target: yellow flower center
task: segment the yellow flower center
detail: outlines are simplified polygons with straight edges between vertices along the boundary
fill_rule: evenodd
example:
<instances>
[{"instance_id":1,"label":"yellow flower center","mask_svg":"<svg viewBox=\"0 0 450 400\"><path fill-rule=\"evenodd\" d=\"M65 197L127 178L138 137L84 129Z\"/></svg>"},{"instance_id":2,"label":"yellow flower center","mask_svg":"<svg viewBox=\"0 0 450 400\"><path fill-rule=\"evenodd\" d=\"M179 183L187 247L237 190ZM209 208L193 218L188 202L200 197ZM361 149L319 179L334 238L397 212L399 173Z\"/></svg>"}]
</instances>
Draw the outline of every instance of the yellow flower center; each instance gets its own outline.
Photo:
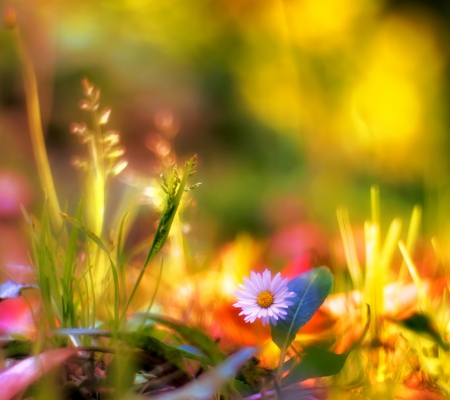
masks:
<instances>
[{"instance_id":1,"label":"yellow flower center","mask_svg":"<svg viewBox=\"0 0 450 400\"><path fill-rule=\"evenodd\" d=\"M272 294L268 291L264 291L260 293L259 294L257 300L258 305L263 308L267 308L273 303L274 299Z\"/></svg>"}]
</instances>

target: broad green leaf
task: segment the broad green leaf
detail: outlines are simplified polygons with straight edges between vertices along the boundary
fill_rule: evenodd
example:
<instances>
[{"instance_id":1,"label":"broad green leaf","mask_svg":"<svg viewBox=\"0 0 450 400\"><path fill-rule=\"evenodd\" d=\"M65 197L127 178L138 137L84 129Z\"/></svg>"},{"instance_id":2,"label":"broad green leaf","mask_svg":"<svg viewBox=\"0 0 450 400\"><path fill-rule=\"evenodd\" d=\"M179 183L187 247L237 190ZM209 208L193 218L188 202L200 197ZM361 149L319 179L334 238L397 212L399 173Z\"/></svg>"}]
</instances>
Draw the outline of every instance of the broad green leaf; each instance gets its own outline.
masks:
<instances>
[{"instance_id":1,"label":"broad green leaf","mask_svg":"<svg viewBox=\"0 0 450 400\"><path fill-rule=\"evenodd\" d=\"M318 347L312 347L307 349L301 361L291 369L290 373L282 381L282 386L288 386L295 383L301 382L307 379L328 376L336 374L342 369L350 352L342 354L336 354L324 348Z\"/></svg>"},{"instance_id":2,"label":"broad green leaf","mask_svg":"<svg viewBox=\"0 0 450 400\"><path fill-rule=\"evenodd\" d=\"M196 347L209 357L213 362L215 364L225 359L225 355L220 350L218 345L214 340L197 328L190 327L180 322L160 315L149 313L136 313L135 315L151 319L156 322L172 329L180 334L187 342Z\"/></svg>"},{"instance_id":3,"label":"broad green leaf","mask_svg":"<svg viewBox=\"0 0 450 400\"><path fill-rule=\"evenodd\" d=\"M238 396L244 397L251 396L255 391L250 385L238 379L234 379L231 383L232 389L240 395Z\"/></svg>"},{"instance_id":4,"label":"broad green leaf","mask_svg":"<svg viewBox=\"0 0 450 400\"><path fill-rule=\"evenodd\" d=\"M359 337L352 345L348 351L342 354L335 354L328 349L320 346L313 346L306 349L300 362L289 368L290 372L282 381L282 386L286 387L295 383L301 382L307 379L334 375L340 372L344 365L350 353L361 344L369 329L370 325L370 308L367 304L367 321ZM292 362L292 358L287 362Z\"/></svg>"},{"instance_id":5,"label":"broad green leaf","mask_svg":"<svg viewBox=\"0 0 450 400\"><path fill-rule=\"evenodd\" d=\"M333 285L333 276L328 268L324 267L319 267L298 276L290 281L288 284L289 291L296 293L296 297L290 299L294 304L286 309L287 313L285 320L279 319L276 326L271 325L272 341L283 351L287 349L295 338L296 334L301 327L307 323L320 307L328 295Z\"/></svg>"}]
</instances>

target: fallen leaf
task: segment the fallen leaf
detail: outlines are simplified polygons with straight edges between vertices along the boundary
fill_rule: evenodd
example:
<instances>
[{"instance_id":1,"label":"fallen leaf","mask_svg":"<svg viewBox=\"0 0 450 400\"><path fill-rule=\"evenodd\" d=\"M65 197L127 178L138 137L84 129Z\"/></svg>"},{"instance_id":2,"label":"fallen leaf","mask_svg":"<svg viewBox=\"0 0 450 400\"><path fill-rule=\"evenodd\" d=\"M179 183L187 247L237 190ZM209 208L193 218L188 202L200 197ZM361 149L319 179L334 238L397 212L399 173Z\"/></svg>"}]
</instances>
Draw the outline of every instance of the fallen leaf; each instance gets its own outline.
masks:
<instances>
[{"instance_id":1,"label":"fallen leaf","mask_svg":"<svg viewBox=\"0 0 450 400\"><path fill-rule=\"evenodd\" d=\"M0 301L5 299L12 298L16 298L20 296L22 290L32 288L38 288L38 285L34 284L20 284L15 282L11 280L8 280L8 281L2 284L0 284Z\"/></svg>"},{"instance_id":2,"label":"fallen leaf","mask_svg":"<svg viewBox=\"0 0 450 400\"><path fill-rule=\"evenodd\" d=\"M9 400L21 393L23 391L30 385L38 380L44 375L54 368L60 365L76 354L79 350L75 349L66 349L62 348L50 350L35 357L31 357L24 360L7 369L0 372L0 400Z\"/></svg>"}]
</instances>

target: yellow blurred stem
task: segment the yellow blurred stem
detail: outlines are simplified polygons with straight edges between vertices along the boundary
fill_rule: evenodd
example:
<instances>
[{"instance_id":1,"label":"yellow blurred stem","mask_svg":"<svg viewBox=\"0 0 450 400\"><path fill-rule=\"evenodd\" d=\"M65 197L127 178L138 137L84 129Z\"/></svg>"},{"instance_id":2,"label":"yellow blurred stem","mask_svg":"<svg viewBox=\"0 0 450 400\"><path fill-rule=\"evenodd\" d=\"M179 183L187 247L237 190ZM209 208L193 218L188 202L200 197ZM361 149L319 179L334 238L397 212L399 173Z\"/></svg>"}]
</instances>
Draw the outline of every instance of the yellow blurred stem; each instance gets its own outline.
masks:
<instances>
[{"instance_id":1,"label":"yellow blurred stem","mask_svg":"<svg viewBox=\"0 0 450 400\"><path fill-rule=\"evenodd\" d=\"M405 247L408 253L409 254L413 254L414 249L416 244L419 232L421 222L422 210L420 206L416 205L413 210L411 217L406 241L406 245ZM398 280L400 282L405 282L408 271L406 264L404 259L400 268Z\"/></svg>"},{"instance_id":2,"label":"yellow blurred stem","mask_svg":"<svg viewBox=\"0 0 450 400\"><path fill-rule=\"evenodd\" d=\"M49 212L52 225L55 230L59 229L63 222L60 212L60 208L54 185L53 179L46 150L42 126L38 93L37 82L33 64L30 55L17 27L14 27L13 31L17 53L19 58L24 87L26 98L28 121L34 156L37 166L37 170L42 187L48 196Z\"/></svg>"},{"instance_id":3,"label":"yellow blurred stem","mask_svg":"<svg viewBox=\"0 0 450 400\"><path fill-rule=\"evenodd\" d=\"M446 275L447 273L447 269L445 268L444 257L442 249L437 238L438 237L433 236L431 240L431 243L437 258L439 264L442 265L443 269L443 274Z\"/></svg>"},{"instance_id":4,"label":"yellow blurred stem","mask_svg":"<svg viewBox=\"0 0 450 400\"><path fill-rule=\"evenodd\" d=\"M380 221L380 198L379 189L377 185L373 185L371 188L371 207L372 219L372 223L378 225L379 227Z\"/></svg>"},{"instance_id":5,"label":"yellow blurred stem","mask_svg":"<svg viewBox=\"0 0 450 400\"><path fill-rule=\"evenodd\" d=\"M373 317L372 332L374 337L378 337L378 316L382 313L383 305L383 292L382 275L380 274L379 261L379 226L370 221L366 221L364 226L366 247L366 273L364 298L366 303L370 305L373 311Z\"/></svg>"},{"instance_id":6,"label":"yellow blurred stem","mask_svg":"<svg viewBox=\"0 0 450 400\"><path fill-rule=\"evenodd\" d=\"M423 288L422 282L416 267L410 256L408 251L406 247L402 241L399 241L398 245L409 271L413 281L417 287L419 304L420 309L424 312L427 308L428 303L425 292Z\"/></svg>"},{"instance_id":7,"label":"yellow blurred stem","mask_svg":"<svg viewBox=\"0 0 450 400\"><path fill-rule=\"evenodd\" d=\"M349 272L355 289L361 291L363 288L362 273L360 264L357 255L355 241L349 218L348 211L345 209L337 209L337 217L342 239L344 250L346 260Z\"/></svg>"},{"instance_id":8,"label":"yellow blurred stem","mask_svg":"<svg viewBox=\"0 0 450 400\"><path fill-rule=\"evenodd\" d=\"M89 141L89 150L92 163L86 182L86 191L88 199L93 206L86 211L89 225L93 231L98 237L103 238L103 231L105 208L105 202L106 180L104 164L104 155L101 128L97 111L93 110L91 113L92 123L94 134L94 140ZM92 251L94 252L94 283L98 292L103 293L107 284L105 280L108 274L110 266L108 259L101 249L92 242L90 242Z\"/></svg>"},{"instance_id":9,"label":"yellow blurred stem","mask_svg":"<svg viewBox=\"0 0 450 400\"><path fill-rule=\"evenodd\" d=\"M94 130L94 139L91 143L90 149L93 163L93 171L92 188L94 192L94 201L96 213L95 212L93 223L94 232L101 238L102 234L105 208L105 185L106 181L105 177L104 158L102 137L101 128L99 122L98 114L95 110L91 112Z\"/></svg>"},{"instance_id":10,"label":"yellow blurred stem","mask_svg":"<svg viewBox=\"0 0 450 400\"><path fill-rule=\"evenodd\" d=\"M380 262L380 267L382 276L386 277L389 272L389 266L391 265L394 254L397 248L397 244L400 238L401 231L402 227L402 222L400 218L395 218L392 222L389 228L383 247L381 251Z\"/></svg>"}]
</instances>

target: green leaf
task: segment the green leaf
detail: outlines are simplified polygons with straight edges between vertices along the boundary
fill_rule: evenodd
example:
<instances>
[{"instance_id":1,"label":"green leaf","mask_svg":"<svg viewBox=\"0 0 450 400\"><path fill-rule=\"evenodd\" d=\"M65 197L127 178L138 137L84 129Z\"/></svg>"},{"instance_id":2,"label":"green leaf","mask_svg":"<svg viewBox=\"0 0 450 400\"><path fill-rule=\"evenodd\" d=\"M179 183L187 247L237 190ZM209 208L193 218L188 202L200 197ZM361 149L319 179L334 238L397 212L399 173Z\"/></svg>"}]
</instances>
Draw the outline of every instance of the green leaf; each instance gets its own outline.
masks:
<instances>
[{"instance_id":1,"label":"green leaf","mask_svg":"<svg viewBox=\"0 0 450 400\"><path fill-rule=\"evenodd\" d=\"M255 391L252 387L252 386L238 379L234 379L231 383L231 385L234 391L238 393L240 397L247 397L252 395Z\"/></svg>"},{"instance_id":2,"label":"green leaf","mask_svg":"<svg viewBox=\"0 0 450 400\"><path fill-rule=\"evenodd\" d=\"M218 344L214 340L197 328L190 327L180 322L160 315L149 313L136 313L135 315L151 319L156 322L170 328L177 332L188 342L200 350L211 359L214 365L222 361L227 357L220 351Z\"/></svg>"},{"instance_id":3,"label":"green leaf","mask_svg":"<svg viewBox=\"0 0 450 400\"><path fill-rule=\"evenodd\" d=\"M312 347L307 349L301 361L291 369L290 373L282 381L282 386L288 386L295 383L301 382L307 379L328 376L336 374L342 369L350 352L342 354L336 354L322 347Z\"/></svg>"},{"instance_id":4,"label":"green leaf","mask_svg":"<svg viewBox=\"0 0 450 400\"><path fill-rule=\"evenodd\" d=\"M328 268L324 267L319 267L298 276L290 281L287 286L289 290L297 295L295 298L290 299L294 304L285 310L288 312L284 320L279 319L277 325L271 325L272 340L283 352L287 349L294 339L299 329L308 322L320 307L328 295L333 285L333 276Z\"/></svg>"},{"instance_id":5,"label":"green leaf","mask_svg":"<svg viewBox=\"0 0 450 400\"><path fill-rule=\"evenodd\" d=\"M425 314L421 313L414 313L407 318L399 320L392 320L395 322L418 334L425 336L432 340L439 346L444 350L449 350L449 344L444 341L437 328L429 316Z\"/></svg>"},{"instance_id":6,"label":"green leaf","mask_svg":"<svg viewBox=\"0 0 450 400\"><path fill-rule=\"evenodd\" d=\"M178 176L176 165L174 167L168 184L164 182L167 188L167 196L162 214L155 233L154 238L144 264L144 268L156 255L162 248L166 241L170 231L170 229L176 214L189 177L193 171L197 161L197 157L193 156L185 165L185 168L183 176L180 180Z\"/></svg>"},{"instance_id":7,"label":"green leaf","mask_svg":"<svg viewBox=\"0 0 450 400\"><path fill-rule=\"evenodd\" d=\"M350 353L361 344L369 329L370 325L370 308L367 304L367 321L358 339L355 341L347 352L342 354L337 354L330 351L322 346L312 346L305 349L303 356L300 362L290 368L290 373L282 381L282 386L287 386L312 378L322 377L334 375L340 372L344 365ZM292 362L292 358L287 362Z\"/></svg>"},{"instance_id":8,"label":"green leaf","mask_svg":"<svg viewBox=\"0 0 450 400\"><path fill-rule=\"evenodd\" d=\"M169 235L170 229L176 214L187 183L188 177L192 175L198 157L194 156L186 163L184 173L182 179L179 178L176 165L173 168L170 180L167 184L163 177L163 186L165 186L167 195L163 211L157 227L153 240L142 267L126 303L122 311L120 322L124 320L128 309L141 281L148 264L154 259L165 243Z\"/></svg>"},{"instance_id":9,"label":"green leaf","mask_svg":"<svg viewBox=\"0 0 450 400\"><path fill-rule=\"evenodd\" d=\"M184 369L184 365L182 361L183 357L200 361L204 361L205 357L193 353L174 346L169 345L154 337L147 335L135 333L121 332L117 332L117 337L130 345L150 352L162 361L171 363L183 369ZM111 337L112 335L110 331L106 330L91 328L65 328L61 329L52 329L53 334L83 336L96 336Z\"/></svg>"},{"instance_id":10,"label":"green leaf","mask_svg":"<svg viewBox=\"0 0 450 400\"><path fill-rule=\"evenodd\" d=\"M4 343L0 343L1 351L1 355L5 358L14 358L27 356L31 354L33 347L33 342L26 340L9 340Z\"/></svg>"},{"instance_id":11,"label":"green leaf","mask_svg":"<svg viewBox=\"0 0 450 400\"><path fill-rule=\"evenodd\" d=\"M199 361L204 361L204 357L198 356L189 352L167 344L151 336L134 333L130 333L118 332L117 335L120 339L132 346L142 349L150 353L162 363L167 362L181 370L185 370L183 358L193 359Z\"/></svg>"}]
</instances>

